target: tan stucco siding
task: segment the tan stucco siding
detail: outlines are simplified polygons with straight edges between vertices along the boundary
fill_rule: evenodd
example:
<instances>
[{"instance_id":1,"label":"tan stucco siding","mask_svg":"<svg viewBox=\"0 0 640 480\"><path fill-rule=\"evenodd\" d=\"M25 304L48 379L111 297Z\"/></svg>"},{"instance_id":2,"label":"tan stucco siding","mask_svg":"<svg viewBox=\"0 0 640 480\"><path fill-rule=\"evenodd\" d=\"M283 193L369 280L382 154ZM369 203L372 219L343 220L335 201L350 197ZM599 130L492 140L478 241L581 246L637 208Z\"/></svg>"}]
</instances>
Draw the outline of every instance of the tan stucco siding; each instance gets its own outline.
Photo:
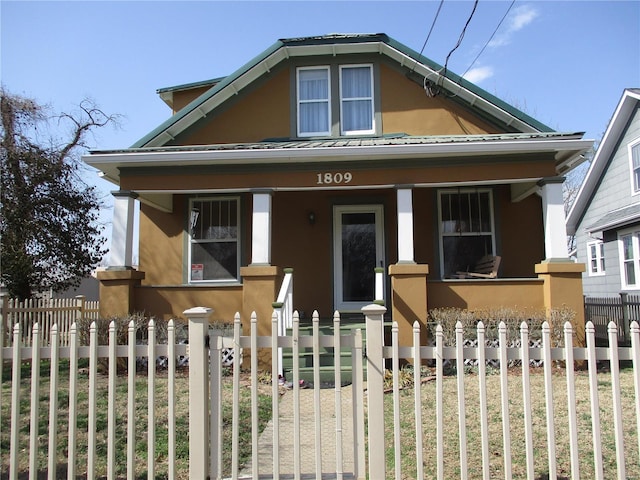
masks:
<instances>
[{"instance_id":1,"label":"tan stucco siding","mask_svg":"<svg viewBox=\"0 0 640 480\"><path fill-rule=\"evenodd\" d=\"M494 280L488 281L484 280L470 281L438 281L430 282L428 286L429 298L428 306L430 310L434 308L453 307L465 309L476 309L489 308L493 309L504 307L540 310L544 309L543 281L538 279L516 280Z\"/></svg>"},{"instance_id":2,"label":"tan stucco siding","mask_svg":"<svg viewBox=\"0 0 640 480\"><path fill-rule=\"evenodd\" d=\"M178 319L184 319L183 312L195 306L201 306L214 309L209 319L210 323L222 322L232 324L235 313L242 311L242 285L223 287L192 287L188 286L166 287L139 287L135 289L136 309L140 311L144 311L146 315L151 316L161 317L167 320L171 318ZM246 329L249 326L245 324Z\"/></svg>"},{"instance_id":3,"label":"tan stucco siding","mask_svg":"<svg viewBox=\"0 0 640 480\"><path fill-rule=\"evenodd\" d=\"M288 69L284 69L265 77L265 82L248 92L242 92L237 96L227 101L228 105L221 108L219 113L213 114L199 122L198 126L180 136L171 144L184 145L257 142L270 138L288 138L290 130L290 82Z\"/></svg>"},{"instance_id":4,"label":"tan stucco siding","mask_svg":"<svg viewBox=\"0 0 640 480\"><path fill-rule=\"evenodd\" d=\"M499 189L494 190L494 202L496 206L497 228L499 228L501 238L498 254L504 258L500 268L500 276L525 278L535 276L534 265L545 259L542 201L538 195L532 195L519 202L512 202L510 196L510 187L506 186Z\"/></svg>"},{"instance_id":5,"label":"tan stucco siding","mask_svg":"<svg viewBox=\"0 0 640 480\"><path fill-rule=\"evenodd\" d=\"M553 159L540 155L535 158L509 163L494 162L492 158L475 157L464 161L455 157L439 160L429 167L429 162L416 161L420 166L411 167L411 161L387 162L379 168L375 168L375 162L361 162L357 167L343 168L337 165L319 166L315 169L300 170L294 163L275 167L272 171L263 171L259 173L227 173L220 169L214 171L214 167L197 169L149 169L149 175L128 176L126 169L121 170L121 188L136 191L152 190L159 191L168 189L174 190L255 188L311 188L318 187L318 174L327 172L338 173L352 172L352 179L347 187L399 184L494 181L505 179L528 178L541 178L555 175L555 164Z\"/></svg>"},{"instance_id":6,"label":"tan stucco siding","mask_svg":"<svg viewBox=\"0 0 640 480\"><path fill-rule=\"evenodd\" d=\"M415 82L409 80L397 71L382 63L380 68L381 88L381 99L382 121L384 133L405 133L411 135L464 135L494 133L503 133L494 127L445 97L439 96L432 98L427 97L423 88Z\"/></svg>"},{"instance_id":7,"label":"tan stucco siding","mask_svg":"<svg viewBox=\"0 0 640 480\"><path fill-rule=\"evenodd\" d=\"M436 272L438 227L437 222L438 218L436 192L434 189L413 189L413 195L414 225L414 251L415 261L419 264L424 264L429 265L433 275L438 273Z\"/></svg>"},{"instance_id":8,"label":"tan stucco siding","mask_svg":"<svg viewBox=\"0 0 640 480\"><path fill-rule=\"evenodd\" d=\"M179 285L183 283L183 251L184 231L186 219L186 209L183 197L174 195L174 208L173 213L165 213L144 204L140 205L139 250L139 268L147 274L142 285Z\"/></svg>"},{"instance_id":9,"label":"tan stucco siding","mask_svg":"<svg viewBox=\"0 0 640 480\"><path fill-rule=\"evenodd\" d=\"M202 87L173 92L173 109L174 113L178 111L202 94L206 92L210 87Z\"/></svg>"},{"instance_id":10,"label":"tan stucco siding","mask_svg":"<svg viewBox=\"0 0 640 480\"><path fill-rule=\"evenodd\" d=\"M275 192L273 199L273 247L272 260L275 265L294 268L295 285L294 290L296 308L304 311L307 316L311 315L313 309L319 309L322 316L330 316L333 308L333 209L334 205L366 204L383 205L385 229L385 259L388 264L397 260L395 232L395 190L372 190L364 193L355 191ZM315 223L311 224L308 217L312 211L315 216Z\"/></svg>"}]
</instances>

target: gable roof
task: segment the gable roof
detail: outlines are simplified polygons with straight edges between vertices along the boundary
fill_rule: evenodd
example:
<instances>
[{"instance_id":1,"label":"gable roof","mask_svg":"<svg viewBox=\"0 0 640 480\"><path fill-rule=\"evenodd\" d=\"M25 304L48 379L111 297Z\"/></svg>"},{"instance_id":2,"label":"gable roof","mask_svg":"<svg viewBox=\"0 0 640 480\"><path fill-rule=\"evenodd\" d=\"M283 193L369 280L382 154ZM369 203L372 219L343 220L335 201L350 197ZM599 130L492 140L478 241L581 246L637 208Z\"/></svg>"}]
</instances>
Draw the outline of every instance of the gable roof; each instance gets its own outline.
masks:
<instances>
[{"instance_id":1,"label":"gable roof","mask_svg":"<svg viewBox=\"0 0 640 480\"><path fill-rule=\"evenodd\" d=\"M224 102L282 62L293 57L309 57L325 55L335 56L362 53L376 53L384 55L421 76L425 82L456 96L457 99L490 117L497 123L501 124L515 132L529 133L542 132L552 132L552 129L519 110L448 70L443 73L443 67L383 33L376 34L336 34L299 38L281 39L227 77L162 89L157 92L162 96L168 97L169 92L187 88L212 85L209 89L133 145L132 148L163 146Z\"/></svg>"},{"instance_id":2,"label":"gable roof","mask_svg":"<svg viewBox=\"0 0 640 480\"><path fill-rule=\"evenodd\" d=\"M603 173L618 145L620 137L623 133L631 117L640 103L640 89L636 88L625 89L606 130L579 191L567 217L567 234L573 235L593 196Z\"/></svg>"}]
</instances>

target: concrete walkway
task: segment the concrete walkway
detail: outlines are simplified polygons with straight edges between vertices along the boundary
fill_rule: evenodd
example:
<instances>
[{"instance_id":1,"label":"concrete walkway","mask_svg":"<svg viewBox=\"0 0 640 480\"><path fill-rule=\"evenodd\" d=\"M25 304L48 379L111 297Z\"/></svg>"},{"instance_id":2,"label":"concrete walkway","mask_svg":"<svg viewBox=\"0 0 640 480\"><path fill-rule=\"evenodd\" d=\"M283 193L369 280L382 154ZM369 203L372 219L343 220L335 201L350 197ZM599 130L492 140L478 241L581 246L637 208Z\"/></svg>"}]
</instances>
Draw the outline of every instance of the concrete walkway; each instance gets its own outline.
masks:
<instances>
[{"instance_id":1,"label":"concrete walkway","mask_svg":"<svg viewBox=\"0 0 640 480\"><path fill-rule=\"evenodd\" d=\"M342 468L337 467L336 456L337 427L336 422L336 391L332 388L320 389L320 419L322 463L322 479L354 479L354 451L352 386L341 387L342 423L341 429L342 441L341 452L343 457ZM300 389L300 435L301 447L300 451L301 479L316 478L316 441L314 399L314 388ZM294 391L288 390L280 397L279 408L279 479L295 479L293 438L294 436ZM260 436L258 458L260 479L273 479L273 431L275 422L273 418ZM250 462L240 474L240 478L252 478ZM341 476L336 472L343 472Z\"/></svg>"}]
</instances>

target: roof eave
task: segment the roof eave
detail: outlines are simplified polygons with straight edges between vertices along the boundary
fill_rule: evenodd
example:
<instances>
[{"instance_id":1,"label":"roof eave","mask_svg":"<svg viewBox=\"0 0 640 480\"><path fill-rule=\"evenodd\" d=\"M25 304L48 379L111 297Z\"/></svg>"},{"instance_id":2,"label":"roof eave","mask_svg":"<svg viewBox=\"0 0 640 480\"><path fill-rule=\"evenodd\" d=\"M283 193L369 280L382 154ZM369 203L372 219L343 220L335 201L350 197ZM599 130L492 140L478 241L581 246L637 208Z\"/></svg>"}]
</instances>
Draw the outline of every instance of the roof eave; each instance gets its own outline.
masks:
<instances>
[{"instance_id":1,"label":"roof eave","mask_svg":"<svg viewBox=\"0 0 640 480\"><path fill-rule=\"evenodd\" d=\"M557 174L561 174L578 158L592 146L594 140L566 139L557 139L543 140L518 140L499 142L485 142L441 143L410 145L390 145L300 148L280 148L258 149L242 148L231 150L205 150L187 151L183 150L159 151L153 149L124 152L96 152L82 158L85 162L101 171L106 179L119 185L119 169L125 167L206 165L210 164L223 165L245 165L271 163L275 164L353 161L367 161L384 159L437 158L452 156L464 156L501 155L546 152L555 153Z\"/></svg>"},{"instance_id":2,"label":"roof eave","mask_svg":"<svg viewBox=\"0 0 640 480\"><path fill-rule=\"evenodd\" d=\"M566 225L569 236L575 234L576 230L609 159L617 145L619 138L636 106L636 103L640 101L640 90L634 89L625 89L610 121L604 135L592 160L589 168L567 217Z\"/></svg>"}]
</instances>

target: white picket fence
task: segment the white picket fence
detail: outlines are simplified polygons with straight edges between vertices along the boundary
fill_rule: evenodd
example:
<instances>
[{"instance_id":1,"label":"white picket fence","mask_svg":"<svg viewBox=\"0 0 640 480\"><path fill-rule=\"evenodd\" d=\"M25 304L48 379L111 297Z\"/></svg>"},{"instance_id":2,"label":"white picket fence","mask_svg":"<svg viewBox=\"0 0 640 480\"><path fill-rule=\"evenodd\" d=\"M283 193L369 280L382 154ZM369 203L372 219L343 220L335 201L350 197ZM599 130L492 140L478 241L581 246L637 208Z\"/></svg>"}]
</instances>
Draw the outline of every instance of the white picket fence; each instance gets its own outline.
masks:
<instances>
[{"instance_id":1,"label":"white picket fence","mask_svg":"<svg viewBox=\"0 0 640 480\"><path fill-rule=\"evenodd\" d=\"M2 478L17 478L25 473L18 466L27 451L29 479L42 475L43 467L38 468L38 452L48 451L47 478L56 479L62 470L70 480L81 474L95 479L97 463L107 463L107 478L115 478L116 457L126 455L127 478L136 478L140 461L135 429L147 430L147 478L156 478L156 410L162 407L156 399L156 361L147 361L147 406L136 405L136 360L164 356L172 359L189 354L189 472L175 471L177 445L175 403L175 380L175 362L168 361L167 425L169 441L167 478L222 478L222 472L230 469L232 478L239 478L243 468L250 478L451 478L449 463L455 463L459 478L514 478L514 449L523 447L526 478L569 476L573 478L637 478L640 474L640 328L637 322L631 323L631 347L618 347L616 325L609 325L609 347L596 347L593 325L587 324L587 348L574 347L572 326L565 325L564 347L551 347L549 325L543 326L542 347L530 347L526 324L521 327L520 346L508 346L504 324L500 326L498 347L465 347L464 331L458 328L455 346L444 345L441 328L436 332L434 346L421 345L419 325L414 326L413 345L398 345L398 326L393 324L391 345L384 345L381 324L386 308L372 304L363 310L367 324L366 356L360 330L348 335L319 335L317 314L313 315L314 333L308 336L299 335L299 317L294 313L292 336L278 335L278 314L272 316L272 336L257 337L257 317L250 318L248 336L242 333L239 314L234 320L234 336L207 338L210 309L198 308L184 312L189 320L189 346L176 344L173 322L169 327L168 345L156 345L154 322L149 323L148 345L136 345L135 325L130 323L127 345L119 345L113 323L109 333L109 345L98 345L95 323L91 329L89 346L79 346L76 326L71 326L69 346L61 347L56 327L51 327L51 346L42 346L39 326L31 332L30 346L24 346L20 323L13 328L13 346L2 348L3 365L11 365L11 380L0 379L0 411L10 411L9 418L0 417L1 435L9 435L9 449L2 445ZM233 368L233 411L230 419L221 418L222 350L234 349L236 358L250 350L252 459L245 467L238 462L239 391L248 387L240 383L240 368ZM291 393L282 396L276 381L272 386L272 432L267 440L257 430L258 355L252 354L264 348L271 351L273 379L278 377L278 348L293 350L294 364ZM303 393L298 376L298 355L303 348L311 349L316 360L321 348L333 348L337 365L331 437L322 436L328 405L321 400L319 387ZM400 391L401 359L408 359L415 365L433 362L434 381L425 384L415 368L412 391ZM500 416L496 432L496 419L490 417L487 362L499 361ZM544 385L544 412L532 407L530 361L542 362ZM469 395L464 395L471 379L477 385L479 409L480 438L470 438ZM106 448L98 434L97 396L108 397ZM524 425L524 438L511 438L515 412L509 409L514 395L521 395L524 406L518 418ZM32 362L29 407L21 406L20 379L24 362ZM351 386L340 385L340 349L352 350ZM222 465L221 431L230 423L233 433L231 465ZM554 420L557 408L566 409L569 445L560 445ZM285 436L280 433L282 401L293 410L293 434ZM68 428L66 434L57 429L62 391L68 391ZM43 359L51 360L49 398L40 391L40 366ZM589 398L590 432L578 431L578 416L585 407L576 395ZM620 362L632 363L633 393L621 388ZM127 416L116 410L116 385L127 381ZM88 394L88 417L86 427L78 427L77 397ZM412 428L403 427L401 404L407 395L413 396ZM75 439L80 431L87 431L86 464L78 463ZM108 385L105 391L98 389L98 365L101 358L108 358ZM531 433L542 425L546 433L546 453L535 448ZM457 443L454 462L446 439L448 428L457 422ZM61 359L69 359L69 385L60 384L57 371ZM315 445L310 463L302 462L301 436ZM576 389L577 365L587 370L588 384L584 392ZM603 377L597 366L607 363L610 401L602 394ZM394 381L391 393L385 393L384 365L390 363ZM477 454L469 446L479 444L480 472L471 473L470 458ZM265 439L270 447L270 466L265 470L260 461ZM41 409L48 409L49 429L38 428ZM88 392L78 391L78 375L88 374ZM119 378L117 370L119 358L127 359L127 375ZM402 468L402 459L407 456L416 458L412 472ZM477 360L477 372L465 373L465 359ZM116 438L116 423L126 423L126 439ZM429 388L435 392L435 403L426 403L422 394ZM434 408L435 425L426 425L422 417ZM445 387L455 379L455 397L445 397ZM603 412L611 412L612 428L599 420ZM478 345L485 345L483 324L477 326ZM454 377L444 375L447 362L456 365ZM312 414L305 411L304 394L311 395ZM614 450L613 458L606 457L603 449L606 440ZM24 409L29 410L29 426L19 423ZM402 445L407 435L414 439L410 453ZM136 424L142 407L147 420L145 425ZM79 372L80 359L88 359L87 372ZM19 435L26 427L30 430L28 445ZM569 465L562 464L560 449L568 452ZM332 463L322 460L327 449L334 456ZM563 392L552 380L563 376ZM60 451L66 451L66 465L60 466ZM517 378L521 393L509 390ZM435 463L433 475L424 472L429 463ZM591 471L580 471L586 457ZM348 389L351 399L350 406L343 403ZM311 426L300 429L303 420L311 421ZM391 420L385 420L384 410L391 411ZM584 436L591 437L590 445L584 445ZM563 407L557 405L557 398L565 399ZM340 317L334 316L334 325L339 327Z\"/></svg>"}]
</instances>

